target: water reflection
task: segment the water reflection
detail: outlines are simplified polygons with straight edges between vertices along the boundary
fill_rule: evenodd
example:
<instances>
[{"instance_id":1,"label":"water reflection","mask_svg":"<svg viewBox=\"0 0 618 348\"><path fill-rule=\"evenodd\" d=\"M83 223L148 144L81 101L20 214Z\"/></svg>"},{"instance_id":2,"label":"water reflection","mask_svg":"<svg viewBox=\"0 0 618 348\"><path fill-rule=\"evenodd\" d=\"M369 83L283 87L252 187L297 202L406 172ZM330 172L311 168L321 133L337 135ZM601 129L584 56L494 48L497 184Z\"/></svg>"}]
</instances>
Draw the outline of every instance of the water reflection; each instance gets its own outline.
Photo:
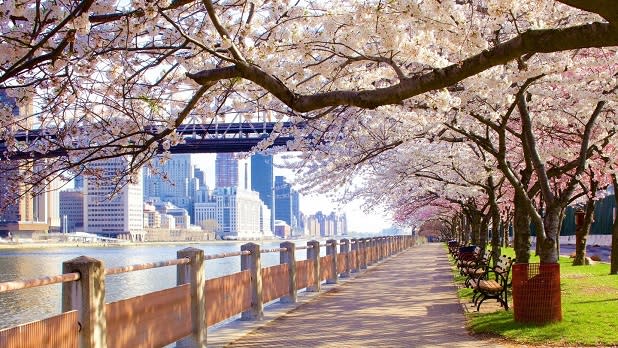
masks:
<instances>
[{"instance_id":1,"label":"water reflection","mask_svg":"<svg viewBox=\"0 0 618 348\"><path fill-rule=\"evenodd\" d=\"M115 247L70 247L51 249L0 250L0 282L29 279L62 274L62 262L84 255L100 260L104 263L104 268L109 268L175 259L177 252L187 245L178 245ZM61 312L61 284L41 287L0 293L0 328L12 327L24 323L45 318ZM176 268L172 266L107 276L105 280L106 284L106 302L112 302L175 286L176 282ZM231 257L223 259L207 260L205 269L206 277L208 279L240 271L240 257ZM207 255L238 251L243 242L216 243L191 245L196 248L203 249ZM268 267L279 263L279 253L264 253L262 257L262 267ZM279 242L262 243L262 248L278 248ZM297 260L305 259L306 253L297 250ZM300 241L297 245L306 245Z\"/></svg>"}]
</instances>

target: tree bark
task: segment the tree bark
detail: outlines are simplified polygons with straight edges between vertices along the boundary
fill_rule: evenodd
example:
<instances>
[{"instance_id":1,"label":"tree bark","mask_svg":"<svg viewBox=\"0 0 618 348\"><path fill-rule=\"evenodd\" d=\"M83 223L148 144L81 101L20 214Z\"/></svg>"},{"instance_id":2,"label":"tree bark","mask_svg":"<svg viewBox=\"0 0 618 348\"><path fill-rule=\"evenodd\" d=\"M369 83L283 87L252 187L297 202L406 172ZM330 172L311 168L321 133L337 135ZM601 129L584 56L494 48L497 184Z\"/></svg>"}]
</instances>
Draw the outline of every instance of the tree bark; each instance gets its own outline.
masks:
<instances>
[{"instance_id":1,"label":"tree bark","mask_svg":"<svg viewBox=\"0 0 618 348\"><path fill-rule=\"evenodd\" d=\"M509 228L510 224L508 220L505 219L501 221L500 229L502 234L501 239L502 237L502 242L501 246L504 247L509 247Z\"/></svg>"},{"instance_id":2,"label":"tree bark","mask_svg":"<svg viewBox=\"0 0 618 348\"><path fill-rule=\"evenodd\" d=\"M589 234L594 214L595 202L592 198L588 198L586 205L584 221L583 226L576 226L576 242L575 257L572 264L575 266L585 265L587 238Z\"/></svg>"},{"instance_id":3,"label":"tree bark","mask_svg":"<svg viewBox=\"0 0 618 348\"><path fill-rule=\"evenodd\" d=\"M543 225L545 234L545 238L539 242L537 237L537 242L539 245L539 255L541 263L558 263L558 258L557 239L559 238L560 216L561 207L558 205L547 205L544 219L543 220Z\"/></svg>"},{"instance_id":4,"label":"tree bark","mask_svg":"<svg viewBox=\"0 0 618 348\"><path fill-rule=\"evenodd\" d=\"M474 245L479 245L480 241L481 219L481 217L479 213L475 210L471 210L470 213L471 238L471 243Z\"/></svg>"},{"instance_id":5,"label":"tree bark","mask_svg":"<svg viewBox=\"0 0 618 348\"><path fill-rule=\"evenodd\" d=\"M514 233L514 246L516 257L516 263L529 263L531 243L530 242L530 225L531 221L525 206L526 203L519 193L516 193L514 203L513 221Z\"/></svg>"},{"instance_id":6,"label":"tree bark","mask_svg":"<svg viewBox=\"0 0 618 348\"><path fill-rule=\"evenodd\" d=\"M496 193L496 189L491 175L488 180L488 195L490 207L491 226L492 236L491 240L492 252L492 256L495 263L501 255L501 247L500 243L501 231L500 229L501 225L500 212L499 207L497 201Z\"/></svg>"},{"instance_id":7,"label":"tree bark","mask_svg":"<svg viewBox=\"0 0 618 348\"><path fill-rule=\"evenodd\" d=\"M614 190L615 207L616 211L616 216L613 223L612 230L612 242L610 272L613 275L618 274L618 191L618 180L615 174L612 174L612 179Z\"/></svg>"},{"instance_id":8,"label":"tree bark","mask_svg":"<svg viewBox=\"0 0 618 348\"><path fill-rule=\"evenodd\" d=\"M488 223L487 218L486 216L482 216L479 231L479 246L484 250L485 250L487 246L488 228Z\"/></svg>"}]
</instances>

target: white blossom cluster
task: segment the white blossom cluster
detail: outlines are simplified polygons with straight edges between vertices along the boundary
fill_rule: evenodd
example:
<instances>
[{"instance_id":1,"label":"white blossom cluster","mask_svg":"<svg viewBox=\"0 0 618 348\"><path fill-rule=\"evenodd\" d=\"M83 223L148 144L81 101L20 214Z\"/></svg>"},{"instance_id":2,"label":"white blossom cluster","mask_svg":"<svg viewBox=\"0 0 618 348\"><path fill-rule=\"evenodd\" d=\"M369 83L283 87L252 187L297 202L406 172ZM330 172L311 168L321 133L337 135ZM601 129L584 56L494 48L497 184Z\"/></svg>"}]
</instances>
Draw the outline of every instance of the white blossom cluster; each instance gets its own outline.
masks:
<instances>
[{"instance_id":1,"label":"white blossom cluster","mask_svg":"<svg viewBox=\"0 0 618 348\"><path fill-rule=\"evenodd\" d=\"M170 149L184 141L174 129L191 118L201 123L293 121L304 126L277 130L255 149L266 152L279 132L291 133L296 139L284 149L299 152L300 187L325 193L344 188L342 200L361 197L371 205L400 212L401 221L428 219L433 201L440 215L463 204L486 205L489 191L500 192L498 201L504 212L511 201L520 172L526 165L530 138L516 101L526 97L536 156L547 169L561 168L578 159L584 138L590 150L584 172L573 167L550 179L556 194L568 189L573 175L593 176L607 185L609 174L616 172L616 69L618 61L613 37L618 36L606 23L614 20L616 9L596 9L582 2L576 7L552 0L336 1L168 1L43 1L8 0L0 3L0 86L21 111L16 115L11 107L0 107L0 139L6 148L2 161L27 151L37 156L9 163L37 162L36 157L59 152L63 155L50 157L42 170L22 170L18 182L37 184L41 177L62 177L67 180L79 173L96 173L96 160L123 155L128 161L127 179L160 152L168 160ZM44 130L37 139L24 142L17 137L34 130ZM587 129L586 125L601 101L602 111ZM503 186L488 189L489 178ZM535 171L531 185L544 174ZM538 192L530 200L539 203Z\"/></svg>"}]
</instances>

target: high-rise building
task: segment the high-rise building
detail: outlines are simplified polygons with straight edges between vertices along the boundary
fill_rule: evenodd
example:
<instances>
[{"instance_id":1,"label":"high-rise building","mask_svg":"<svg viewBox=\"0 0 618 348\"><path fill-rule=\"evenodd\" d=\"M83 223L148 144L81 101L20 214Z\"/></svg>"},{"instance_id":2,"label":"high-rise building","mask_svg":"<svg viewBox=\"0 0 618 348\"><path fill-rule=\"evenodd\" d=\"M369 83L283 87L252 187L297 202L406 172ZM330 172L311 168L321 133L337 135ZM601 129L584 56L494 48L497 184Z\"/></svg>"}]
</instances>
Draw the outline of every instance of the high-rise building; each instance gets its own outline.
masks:
<instances>
[{"instance_id":1,"label":"high-rise building","mask_svg":"<svg viewBox=\"0 0 618 348\"><path fill-rule=\"evenodd\" d=\"M348 234L347 227L347 219L345 214L339 215L332 211L329 215L325 215L322 211L319 211L314 214L307 216L307 234L311 237L323 237L342 236Z\"/></svg>"},{"instance_id":2,"label":"high-rise building","mask_svg":"<svg viewBox=\"0 0 618 348\"><path fill-rule=\"evenodd\" d=\"M116 187L112 181L116 172L126 172L128 163L124 157L119 157L93 163L95 167L102 169L105 176L101 178L85 176L84 205L84 228L86 232L112 237L129 238L135 240L143 240L144 230L143 201L143 187L141 182L128 184L110 198Z\"/></svg>"},{"instance_id":3,"label":"high-rise building","mask_svg":"<svg viewBox=\"0 0 618 348\"><path fill-rule=\"evenodd\" d=\"M274 179L273 160L273 156L269 155L256 154L251 157L251 190L258 192L260 198L269 209L270 211L274 213L275 200L274 199ZM275 218L274 214L271 214L270 226L274 226L274 222Z\"/></svg>"},{"instance_id":4,"label":"high-rise building","mask_svg":"<svg viewBox=\"0 0 618 348\"><path fill-rule=\"evenodd\" d=\"M238 187L239 181L239 165L238 161L232 153L217 153L215 161L215 188L232 187Z\"/></svg>"},{"instance_id":5,"label":"high-rise building","mask_svg":"<svg viewBox=\"0 0 618 348\"><path fill-rule=\"evenodd\" d=\"M44 159L31 164L20 163L18 169L15 163L3 164L0 169L0 204L7 204L0 213L0 236L5 236L10 232L15 236L19 236L29 238L35 233L56 232L60 230L59 206L59 181L42 180L41 184L31 186L21 183L12 182L12 179L17 178L22 171L27 170L34 172L46 164ZM27 128L30 126L30 121L32 105L18 106L15 100L7 95L5 90L0 89L0 106L5 107L4 111L12 115L16 123Z\"/></svg>"},{"instance_id":6,"label":"high-rise building","mask_svg":"<svg viewBox=\"0 0 618 348\"><path fill-rule=\"evenodd\" d=\"M258 239L265 235L263 220L270 220L271 217L263 218L265 212L264 205L261 201L257 192L234 187L227 187L223 188L216 188L213 192L213 197L216 203L216 210L218 226L217 232L222 239ZM268 231L269 236L272 232Z\"/></svg>"},{"instance_id":7,"label":"high-rise building","mask_svg":"<svg viewBox=\"0 0 618 348\"><path fill-rule=\"evenodd\" d=\"M16 184L9 181L11 177L16 177L18 172L24 168L16 169L11 168L2 170L2 175L0 177L0 202L9 203L0 213L0 235L4 236L11 232L13 236L20 236L26 238L31 238L34 233L60 232L59 201L59 181L54 181L48 182L40 187L34 187L19 183L17 188L12 185Z\"/></svg>"},{"instance_id":8,"label":"high-rise building","mask_svg":"<svg viewBox=\"0 0 618 348\"><path fill-rule=\"evenodd\" d=\"M194 176L196 180L197 178L198 184L198 188L200 188L206 186L206 176L203 170L202 170L196 166L194 166Z\"/></svg>"},{"instance_id":9,"label":"high-rise building","mask_svg":"<svg viewBox=\"0 0 618 348\"><path fill-rule=\"evenodd\" d=\"M73 179L74 181L74 188L78 190L83 190L84 184L84 178L82 175L78 175Z\"/></svg>"},{"instance_id":10,"label":"high-rise building","mask_svg":"<svg viewBox=\"0 0 618 348\"><path fill-rule=\"evenodd\" d=\"M299 192L295 190L291 190L290 194L291 196L291 203L294 231L294 236L301 236L304 232L304 221L301 215L300 206L300 196Z\"/></svg>"},{"instance_id":11,"label":"high-rise building","mask_svg":"<svg viewBox=\"0 0 618 348\"><path fill-rule=\"evenodd\" d=\"M70 232L83 231L84 227L84 196L82 190L68 190L59 192L59 207L61 222L61 230L64 232Z\"/></svg>"},{"instance_id":12,"label":"high-rise building","mask_svg":"<svg viewBox=\"0 0 618 348\"><path fill-rule=\"evenodd\" d=\"M299 222L300 218L299 203L299 193L293 189L283 176L275 176L275 183L274 187L275 199L275 220L281 220L286 222L292 228L292 235L296 236L302 234Z\"/></svg>"},{"instance_id":13,"label":"high-rise building","mask_svg":"<svg viewBox=\"0 0 618 348\"><path fill-rule=\"evenodd\" d=\"M285 222L292 227L292 203L290 194L291 186L286 182L285 177L281 176L276 176L275 179L274 194L275 192L275 220L280 220Z\"/></svg>"},{"instance_id":14,"label":"high-rise building","mask_svg":"<svg viewBox=\"0 0 618 348\"><path fill-rule=\"evenodd\" d=\"M144 172L144 195L145 199L157 198L162 201L170 202L176 206L187 210L191 214L193 211L193 204L196 191L199 187L198 179L194 176L196 168L193 166L190 154L176 154L163 164L156 160L153 163L154 169L146 169Z\"/></svg>"}]
</instances>

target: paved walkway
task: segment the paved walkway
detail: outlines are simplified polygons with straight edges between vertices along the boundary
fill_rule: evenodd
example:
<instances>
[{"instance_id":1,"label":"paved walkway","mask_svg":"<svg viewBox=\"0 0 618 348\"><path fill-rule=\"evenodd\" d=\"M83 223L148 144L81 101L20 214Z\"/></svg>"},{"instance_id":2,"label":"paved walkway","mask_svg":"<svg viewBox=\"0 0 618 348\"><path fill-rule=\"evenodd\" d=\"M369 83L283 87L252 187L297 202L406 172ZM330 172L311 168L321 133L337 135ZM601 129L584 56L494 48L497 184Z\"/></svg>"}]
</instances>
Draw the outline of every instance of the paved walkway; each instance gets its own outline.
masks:
<instances>
[{"instance_id":1,"label":"paved walkway","mask_svg":"<svg viewBox=\"0 0 618 348\"><path fill-rule=\"evenodd\" d=\"M372 266L352 279L331 288L326 292L314 297L297 307L259 327L253 327L253 331L226 345L222 343L220 335L209 333L208 346L245 347L475 347L484 346L499 347L500 343L493 341L484 341L468 334L464 327L465 321L462 307L459 303L445 250L442 244L425 244L406 251Z\"/></svg>"}]
</instances>

